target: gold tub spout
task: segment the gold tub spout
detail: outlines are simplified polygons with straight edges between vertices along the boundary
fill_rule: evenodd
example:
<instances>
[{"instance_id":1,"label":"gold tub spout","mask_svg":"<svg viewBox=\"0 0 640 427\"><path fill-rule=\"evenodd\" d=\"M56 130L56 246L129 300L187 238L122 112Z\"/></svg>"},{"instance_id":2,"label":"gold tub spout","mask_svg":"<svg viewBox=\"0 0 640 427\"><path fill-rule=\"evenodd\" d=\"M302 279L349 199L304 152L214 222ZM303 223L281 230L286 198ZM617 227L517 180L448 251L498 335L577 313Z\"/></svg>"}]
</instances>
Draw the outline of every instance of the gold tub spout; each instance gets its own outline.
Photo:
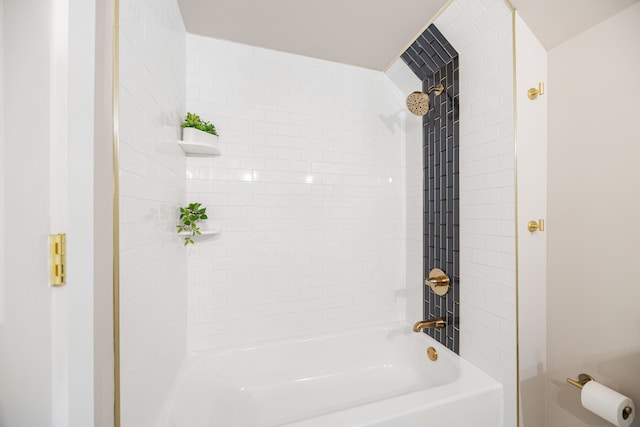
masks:
<instances>
[{"instance_id":1,"label":"gold tub spout","mask_svg":"<svg viewBox=\"0 0 640 427\"><path fill-rule=\"evenodd\" d=\"M446 325L445 321L441 318L436 318L432 320L425 320L416 322L413 327L413 331L415 332L419 332L426 328L444 328Z\"/></svg>"}]
</instances>

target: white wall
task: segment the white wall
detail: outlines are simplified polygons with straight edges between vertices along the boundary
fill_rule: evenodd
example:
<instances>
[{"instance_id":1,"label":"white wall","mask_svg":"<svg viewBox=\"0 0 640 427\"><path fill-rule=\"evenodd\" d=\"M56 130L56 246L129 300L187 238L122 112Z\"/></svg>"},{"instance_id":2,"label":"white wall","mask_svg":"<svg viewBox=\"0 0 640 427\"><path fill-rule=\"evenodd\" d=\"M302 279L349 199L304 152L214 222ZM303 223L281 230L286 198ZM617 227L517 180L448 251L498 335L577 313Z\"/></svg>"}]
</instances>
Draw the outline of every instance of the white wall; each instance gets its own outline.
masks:
<instances>
[{"instance_id":1,"label":"white wall","mask_svg":"<svg viewBox=\"0 0 640 427\"><path fill-rule=\"evenodd\" d=\"M2 169L4 174L5 234L1 244L5 246L5 318L0 330L0 426L51 426L52 411L51 308L51 289L48 283L49 188L50 100L50 67L51 5L49 1L29 0L4 3L4 18L1 27L4 42L4 92L2 100L5 104L4 115L4 163Z\"/></svg>"},{"instance_id":2,"label":"white wall","mask_svg":"<svg viewBox=\"0 0 640 427\"><path fill-rule=\"evenodd\" d=\"M186 351L186 253L175 230L180 205L185 202L185 158L177 144L180 122L185 110L185 29L175 0L152 1L128 0L120 3L120 227L121 393L123 426L148 426L153 424Z\"/></svg>"},{"instance_id":3,"label":"white wall","mask_svg":"<svg viewBox=\"0 0 640 427\"><path fill-rule=\"evenodd\" d=\"M0 242L4 242L4 212L5 208L4 195L4 147L5 143L4 126L4 60L4 30L0 30L0 121ZM0 244L0 327L4 321L5 315L5 293L4 244ZM0 21L4 27L4 0L0 0Z\"/></svg>"},{"instance_id":4,"label":"white wall","mask_svg":"<svg viewBox=\"0 0 640 427\"><path fill-rule=\"evenodd\" d=\"M516 371L515 230L515 162L513 84L513 54L511 13L503 0L473 1L455 0L434 23L459 53L460 81L460 135L461 284L460 355L501 382L505 388L505 426L516 426Z\"/></svg>"},{"instance_id":5,"label":"white wall","mask_svg":"<svg viewBox=\"0 0 640 427\"><path fill-rule=\"evenodd\" d=\"M565 382L565 377L574 377L583 372L593 375L599 382L633 398L637 406L640 402L640 309L640 289L637 285L638 245L640 230L636 224L640 213L639 122L640 76L640 4L636 4L549 51L549 86L548 221L548 375L547 388L549 397L547 426L605 426L606 422L581 407L579 391Z\"/></svg>"},{"instance_id":6,"label":"white wall","mask_svg":"<svg viewBox=\"0 0 640 427\"><path fill-rule=\"evenodd\" d=\"M93 324L94 256L93 223L93 181L95 1L71 0L67 1L7 2L3 25L3 40L12 41L2 48L9 58L2 81L3 100L11 108L3 109L1 122L10 123L2 137L8 155L2 167L2 180L9 185L2 190L7 222L13 234L1 239L11 250L0 255L8 268L1 273L9 280L7 321L0 329L0 365L2 388L0 425L86 426L93 424L94 410L94 340L107 345L107 351L113 352L113 333L94 335ZM48 233L67 233L67 256L66 285L62 287L49 286ZM113 369L103 383L112 391ZM105 261L111 267L110 246ZM113 411L113 394L108 401Z\"/></svg>"},{"instance_id":7,"label":"white wall","mask_svg":"<svg viewBox=\"0 0 640 427\"><path fill-rule=\"evenodd\" d=\"M422 117L411 114L406 108L402 108L402 112L398 115L400 128L404 130L404 152L403 157L405 168L404 180L405 204L405 264L406 278L405 283L406 307L405 314L407 321L411 323L422 319L424 315L423 276L423 192L424 180L422 143L423 143L422 127L423 121ZM387 77L392 81L399 91L400 100L399 105L406 106L406 96L415 91L422 91L422 82L402 60L397 60L386 72Z\"/></svg>"},{"instance_id":8,"label":"white wall","mask_svg":"<svg viewBox=\"0 0 640 427\"><path fill-rule=\"evenodd\" d=\"M518 244L519 336L520 412L521 426L545 426L545 378L547 369L546 356L547 349L546 336L547 315L546 304L546 231L531 233L526 229L528 220L546 219L547 189L547 102L549 97L546 93L531 101L526 94L531 87L537 88L540 81L547 85L547 52L517 13L516 21L517 119L518 138L517 143L518 205Z\"/></svg>"},{"instance_id":9,"label":"white wall","mask_svg":"<svg viewBox=\"0 0 640 427\"><path fill-rule=\"evenodd\" d=\"M216 124L221 136L222 154L219 158L188 158L188 201L200 201L209 208L210 222L222 226L221 237L198 244L189 259L189 350L199 350L285 337L326 332L404 318L404 222L402 134L395 120L403 108L403 100L383 73L191 35L187 39L187 109Z\"/></svg>"}]
</instances>

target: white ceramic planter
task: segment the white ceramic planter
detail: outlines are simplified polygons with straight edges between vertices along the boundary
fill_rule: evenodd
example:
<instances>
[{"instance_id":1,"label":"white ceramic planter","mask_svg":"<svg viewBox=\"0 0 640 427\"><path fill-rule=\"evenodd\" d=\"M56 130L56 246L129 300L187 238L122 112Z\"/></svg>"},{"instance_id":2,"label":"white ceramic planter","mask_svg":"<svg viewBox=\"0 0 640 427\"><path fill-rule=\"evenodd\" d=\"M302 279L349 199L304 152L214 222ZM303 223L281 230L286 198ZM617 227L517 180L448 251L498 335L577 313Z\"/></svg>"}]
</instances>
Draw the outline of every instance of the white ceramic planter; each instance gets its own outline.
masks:
<instances>
[{"instance_id":1,"label":"white ceramic planter","mask_svg":"<svg viewBox=\"0 0 640 427\"><path fill-rule=\"evenodd\" d=\"M207 144L217 145L218 141L218 136L202 131L198 129L189 127L189 128L182 128L182 141L189 142Z\"/></svg>"}]
</instances>

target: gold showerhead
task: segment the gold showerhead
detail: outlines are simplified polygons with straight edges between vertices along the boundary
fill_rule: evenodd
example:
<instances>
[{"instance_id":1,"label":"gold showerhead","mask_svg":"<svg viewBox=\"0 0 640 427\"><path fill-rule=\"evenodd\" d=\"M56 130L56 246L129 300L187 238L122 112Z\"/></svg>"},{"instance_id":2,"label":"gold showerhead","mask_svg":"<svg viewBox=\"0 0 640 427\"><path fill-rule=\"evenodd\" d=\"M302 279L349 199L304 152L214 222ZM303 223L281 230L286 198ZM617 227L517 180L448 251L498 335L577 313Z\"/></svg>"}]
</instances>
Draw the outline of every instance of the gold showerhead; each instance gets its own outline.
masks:
<instances>
[{"instance_id":1,"label":"gold showerhead","mask_svg":"<svg viewBox=\"0 0 640 427\"><path fill-rule=\"evenodd\" d=\"M427 93L416 91L412 92L407 98L406 103L407 107L411 113L420 116L426 115L430 107L430 101L428 95L434 91L436 95L440 95L444 91L444 87L441 83L440 85L428 89Z\"/></svg>"}]
</instances>

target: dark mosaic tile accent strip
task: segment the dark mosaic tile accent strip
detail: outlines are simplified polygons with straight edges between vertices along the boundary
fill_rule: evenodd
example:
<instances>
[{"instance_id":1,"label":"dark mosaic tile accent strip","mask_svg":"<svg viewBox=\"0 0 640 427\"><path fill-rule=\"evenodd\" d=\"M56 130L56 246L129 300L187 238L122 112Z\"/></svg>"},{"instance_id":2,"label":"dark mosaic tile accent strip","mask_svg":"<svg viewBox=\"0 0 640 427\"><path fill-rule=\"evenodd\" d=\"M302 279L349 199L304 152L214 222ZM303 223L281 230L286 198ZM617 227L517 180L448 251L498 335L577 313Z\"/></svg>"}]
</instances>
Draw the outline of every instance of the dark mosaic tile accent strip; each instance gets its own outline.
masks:
<instances>
[{"instance_id":1,"label":"dark mosaic tile accent strip","mask_svg":"<svg viewBox=\"0 0 640 427\"><path fill-rule=\"evenodd\" d=\"M404 61L423 82L433 75L437 71L441 69L454 58L458 58L458 53L440 32L435 25L431 24L414 42L401 56Z\"/></svg>"},{"instance_id":2,"label":"dark mosaic tile accent strip","mask_svg":"<svg viewBox=\"0 0 640 427\"><path fill-rule=\"evenodd\" d=\"M424 208L423 275L427 279L430 269L440 268L446 272L452 281L450 291L443 297L436 295L429 286L424 285L424 319L443 317L448 325L443 329L429 329L425 332L453 351L459 353L460 284L459 279L460 266L459 219L459 73L457 52L432 24L412 45L401 57L423 82L423 91L442 83L446 90L440 95L430 94L431 108L427 115L423 117L423 145L424 191L423 204Z\"/></svg>"},{"instance_id":3,"label":"dark mosaic tile accent strip","mask_svg":"<svg viewBox=\"0 0 640 427\"><path fill-rule=\"evenodd\" d=\"M430 287L424 286L424 313L426 318L443 317L448 325L444 330L431 330L427 333L453 351L459 354L459 270L459 116L457 84L458 80L458 58L456 57L435 73L423 83L423 91L440 83L446 88L442 95L432 97L432 108L423 119L424 215L424 278L428 277L429 271L434 268L442 268L452 279L452 289L443 297L434 294Z\"/></svg>"}]
</instances>

